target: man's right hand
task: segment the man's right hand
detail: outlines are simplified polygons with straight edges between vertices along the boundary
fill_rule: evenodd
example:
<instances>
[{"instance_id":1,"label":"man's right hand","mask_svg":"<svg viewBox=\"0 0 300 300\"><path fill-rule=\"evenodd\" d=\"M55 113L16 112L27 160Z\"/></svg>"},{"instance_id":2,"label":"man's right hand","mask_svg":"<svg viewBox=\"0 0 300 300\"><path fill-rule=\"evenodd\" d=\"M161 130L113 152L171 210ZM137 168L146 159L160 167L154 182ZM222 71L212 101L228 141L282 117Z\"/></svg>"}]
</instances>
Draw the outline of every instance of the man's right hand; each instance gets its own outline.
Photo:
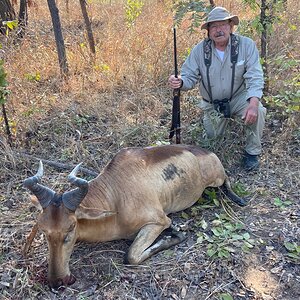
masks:
<instances>
[{"instance_id":1,"label":"man's right hand","mask_svg":"<svg viewBox=\"0 0 300 300\"><path fill-rule=\"evenodd\" d=\"M168 82L170 87L173 89L177 89L181 88L182 82L182 80L179 75L177 79L175 76L176 75L171 75L169 78Z\"/></svg>"}]
</instances>

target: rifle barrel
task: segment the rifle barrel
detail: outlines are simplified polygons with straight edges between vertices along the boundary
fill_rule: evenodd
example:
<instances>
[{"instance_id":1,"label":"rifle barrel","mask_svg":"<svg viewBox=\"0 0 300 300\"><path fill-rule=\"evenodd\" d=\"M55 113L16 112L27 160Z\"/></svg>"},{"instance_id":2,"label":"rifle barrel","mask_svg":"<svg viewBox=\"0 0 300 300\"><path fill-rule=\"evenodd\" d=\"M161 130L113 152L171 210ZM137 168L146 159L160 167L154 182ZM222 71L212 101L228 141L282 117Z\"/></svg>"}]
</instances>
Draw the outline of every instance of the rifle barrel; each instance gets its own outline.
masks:
<instances>
[{"instance_id":1,"label":"rifle barrel","mask_svg":"<svg viewBox=\"0 0 300 300\"><path fill-rule=\"evenodd\" d=\"M176 28L174 25L173 30L173 34L174 38L173 36L174 44L174 59L175 73L175 77L178 78L178 71L177 56L177 49L176 34Z\"/></svg>"}]
</instances>

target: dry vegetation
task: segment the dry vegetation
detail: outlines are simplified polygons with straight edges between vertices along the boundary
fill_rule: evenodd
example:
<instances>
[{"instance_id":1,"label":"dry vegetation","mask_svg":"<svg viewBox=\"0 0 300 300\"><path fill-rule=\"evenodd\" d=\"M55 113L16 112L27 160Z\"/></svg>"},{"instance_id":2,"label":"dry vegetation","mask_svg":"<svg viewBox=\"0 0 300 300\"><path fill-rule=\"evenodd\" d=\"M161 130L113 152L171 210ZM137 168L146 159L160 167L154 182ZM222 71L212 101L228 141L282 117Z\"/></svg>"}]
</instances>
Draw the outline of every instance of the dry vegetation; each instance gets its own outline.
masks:
<instances>
[{"instance_id":1,"label":"dry vegetation","mask_svg":"<svg viewBox=\"0 0 300 300\"><path fill-rule=\"evenodd\" d=\"M185 242L146 261L143 266L133 267L122 265L123 255L129 246L129 241L119 241L102 244L78 244L71 259L71 268L78 281L74 285L63 290L52 291L46 286L47 251L44 237L39 233L26 260L22 254L22 248L33 225L37 212L31 206L28 193L22 186L23 180L37 169L37 161L32 156L72 165L82 161L88 169L99 171L120 148L128 146L142 146L167 141L171 108L171 93L166 84L169 74L173 72L172 15L169 1L147 1L133 28L126 28L123 1L89 1L89 11L96 41L96 57L90 56L78 0L69 1L70 13L65 10L65 1L58 1L66 45L70 72L68 80L61 80L49 11L45 1L37 1L37 6L30 8L27 33L21 44L13 44L2 38L1 55L5 62L11 94L6 105L13 131L13 145L9 146L4 135L4 124L1 123L0 156L1 173L0 178L0 299L215 299L229 299L230 294L234 299L295 300L300 298L300 279L299 254L283 245L288 242L298 244L300 239L299 224L300 213L299 196L299 113L289 113L285 107L270 106L265 133L261 169L258 173L247 174L238 166L242 150L242 127L236 121L228 130L227 137L221 148L219 143L205 144L199 119L202 113L196 107L196 92L186 93L182 101L182 142L209 147L218 153L235 185L236 190L250 199L249 206L241 209L223 200L220 204L212 202L213 195L182 214L171 216L180 224L188 224L189 239ZM228 258L210 258L206 253L209 240L200 241L201 231L210 234L217 218L216 212L222 225L242 224L236 232L249 233L254 247L247 253L237 246ZM296 1L288 1L288 6L273 34L269 50L273 60L280 55L299 61L300 38L291 25L300 26L299 14L300 4ZM270 68L272 93L270 99L286 88L286 83L299 72L299 65L284 68L273 63ZM45 165L44 183L57 190L66 190L66 175L68 171ZM201 32L190 36L186 34L187 22L178 29L178 50L181 63L190 47L203 37ZM251 19L253 12L243 7L239 1L214 1L225 6L243 19ZM220 244L220 238L213 240L212 245ZM294 259L288 254L296 254Z\"/></svg>"}]
</instances>

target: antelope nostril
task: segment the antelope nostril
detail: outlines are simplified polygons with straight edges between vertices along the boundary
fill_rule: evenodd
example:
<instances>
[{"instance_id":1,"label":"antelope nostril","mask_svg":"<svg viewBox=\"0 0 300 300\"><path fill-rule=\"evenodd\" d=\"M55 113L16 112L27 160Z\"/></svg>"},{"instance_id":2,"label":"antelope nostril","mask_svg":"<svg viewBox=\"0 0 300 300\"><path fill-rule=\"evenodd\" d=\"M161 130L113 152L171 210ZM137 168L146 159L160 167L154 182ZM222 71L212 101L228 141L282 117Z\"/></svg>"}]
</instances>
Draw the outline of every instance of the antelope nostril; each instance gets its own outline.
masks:
<instances>
[{"instance_id":1,"label":"antelope nostril","mask_svg":"<svg viewBox=\"0 0 300 300\"><path fill-rule=\"evenodd\" d=\"M56 289L64 285L63 281L62 279L58 279L54 281L50 281L49 283L50 287Z\"/></svg>"},{"instance_id":2,"label":"antelope nostril","mask_svg":"<svg viewBox=\"0 0 300 300\"><path fill-rule=\"evenodd\" d=\"M75 283L76 279L74 275L70 274L68 277L67 282L68 285L71 285Z\"/></svg>"}]
</instances>

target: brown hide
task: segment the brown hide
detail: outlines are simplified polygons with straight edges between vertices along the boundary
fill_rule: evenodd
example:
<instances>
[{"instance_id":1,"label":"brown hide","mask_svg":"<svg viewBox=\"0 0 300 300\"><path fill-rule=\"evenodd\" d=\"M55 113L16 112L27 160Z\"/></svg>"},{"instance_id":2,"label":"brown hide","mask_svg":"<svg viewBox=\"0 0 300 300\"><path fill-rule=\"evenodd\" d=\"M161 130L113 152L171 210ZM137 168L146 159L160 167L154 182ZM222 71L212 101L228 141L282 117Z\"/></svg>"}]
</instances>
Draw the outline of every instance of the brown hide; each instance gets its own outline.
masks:
<instances>
[{"instance_id":1,"label":"brown hide","mask_svg":"<svg viewBox=\"0 0 300 300\"><path fill-rule=\"evenodd\" d=\"M101 226L94 226L88 231L85 225L91 223L85 221L79 233L79 239L98 241L107 241L113 239L125 238L135 233L146 223L158 223L165 219L166 214L179 211L189 207L198 200L205 188L209 186L221 186L226 178L223 167L215 154L196 147L175 145L169 146L142 148L127 148L120 151L104 169L98 177L89 183L89 191L82 203L86 207L93 207L102 210L116 211L117 215L107 220L107 224L101 220ZM99 230L99 227L111 228L108 230ZM87 230L90 236L86 235Z\"/></svg>"},{"instance_id":2,"label":"brown hide","mask_svg":"<svg viewBox=\"0 0 300 300\"><path fill-rule=\"evenodd\" d=\"M83 240L92 242L113 240L133 237L138 234L129 250L128 259L129 263L134 264L139 263L150 256L147 250L163 230L169 227L171 222L167 215L188 208L197 201L206 187L211 186L215 187L223 185L226 176L223 167L216 155L212 153L194 146L174 145L169 146L138 148L127 148L120 151L104 169L100 175L89 183L88 192L75 213L65 208L63 204L59 206L51 205L44 209L39 219L39 226L44 232L48 241L50 254L49 267L49 276L50 285L55 286L72 283L69 267L69 259L76 240Z\"/></svg>"}]
</instances>

